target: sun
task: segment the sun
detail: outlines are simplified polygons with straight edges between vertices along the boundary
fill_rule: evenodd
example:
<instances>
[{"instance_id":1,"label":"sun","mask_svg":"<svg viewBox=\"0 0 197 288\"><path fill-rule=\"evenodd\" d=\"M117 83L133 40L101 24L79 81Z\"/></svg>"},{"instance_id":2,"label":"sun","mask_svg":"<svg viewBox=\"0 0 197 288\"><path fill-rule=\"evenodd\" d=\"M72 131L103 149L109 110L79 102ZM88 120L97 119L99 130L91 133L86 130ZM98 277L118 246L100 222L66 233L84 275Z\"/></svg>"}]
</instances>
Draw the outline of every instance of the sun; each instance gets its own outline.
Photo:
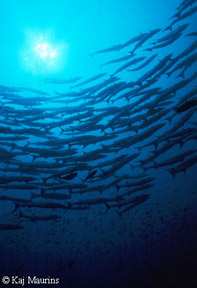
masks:
<instances>
[{"instance_id":1,"label":"sun","mask_svg":"<svg viewBox=\"0 0 197 288\"><path fill-rule=\"evenodd\" d=\"M64 69L66 65L67 61L68 53L68 44L63 41L57 40L53 33L49 30L50 31L40 31L29 29L25 30L25 40L22 48L19 53L21 62L21 67L26 70L30 72L34 75L44 75L58 73Z\"/></svg>"},{"instance_id":2,"label":"sun","mask_svg":"<svg viewBox=\"0 0 197 288\"><path fill-rule=\"evenodd\" d=\"M48 43L44 41L43 37L40 37L39 41L35 47L35 51L36 55L42 59L50 65L52 65L54 62L57 55L57 51Z\"/></svg>"}]
</instances>

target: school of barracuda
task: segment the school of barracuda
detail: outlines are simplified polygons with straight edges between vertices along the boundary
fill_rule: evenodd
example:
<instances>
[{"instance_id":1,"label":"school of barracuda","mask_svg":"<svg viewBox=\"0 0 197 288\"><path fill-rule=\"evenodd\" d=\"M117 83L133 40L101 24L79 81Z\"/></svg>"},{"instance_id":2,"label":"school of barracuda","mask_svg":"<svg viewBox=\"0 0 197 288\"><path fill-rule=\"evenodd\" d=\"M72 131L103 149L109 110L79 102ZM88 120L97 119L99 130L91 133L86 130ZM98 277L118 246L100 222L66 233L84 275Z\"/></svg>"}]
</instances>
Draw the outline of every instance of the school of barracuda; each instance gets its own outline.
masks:
<instances>
[{"instance_id":1,"label":"school of barracuda","mask_svg":"<svg viewBox=\"0 0 197 288\"><path fill-rule=\"evenodd\" d=\"M174 177L179 173L184 172L192 166L196 164L197 156L195 149L185 149L185 142L196 141L197 136L195 117L197 101L196 96L196 73L191 72L197 60L197 47L196 32L188 33L190 17L196 15L197 9L194 1L185 0L180 4L175 13L171 18L169 26L163 29L157 29L140 34L124 43L94 52L92 60L100 54L125 52L125 56L116 58L101 65L101 70L118 62L120 67L110 74L103 72L87 79L80 77L69 79L43 79L44 84L65 86L66 93L55 91L53 95L38 90L20 87L0 86L0 103L1 107L0 124L0 201L10 201L13 205L9 212L17 217L15 223L0 223L0 230L11 230L24 229L17 221L22 218L26 218L30 221L54 221L61 217L56 210L85 210L90 209L95 205L106 205L106 211L113 210L121 215L148 200L151 196L151 189L154 185L154 178L148 174L153 169L165 169ZM177 40L181 37L185 39L194 39L192 43L175 55L172 52ZM139 78L129 82L124 81L120 76L122 71L127 72L131 80L137 71L141 73ZM161 77L166 77L169 81L168 88L162 86ZM175 145L177 149L177 154L173 156L169 152ZM166 153L165 161L159 160L160 155ZM163 49L167 49L168 53L163 57ZM142 153L149 147L151 152ZM23 191L23 197L19 196L19 192ZM136 56L139 50L140 56Z\"/></svg>"}]
</instances>

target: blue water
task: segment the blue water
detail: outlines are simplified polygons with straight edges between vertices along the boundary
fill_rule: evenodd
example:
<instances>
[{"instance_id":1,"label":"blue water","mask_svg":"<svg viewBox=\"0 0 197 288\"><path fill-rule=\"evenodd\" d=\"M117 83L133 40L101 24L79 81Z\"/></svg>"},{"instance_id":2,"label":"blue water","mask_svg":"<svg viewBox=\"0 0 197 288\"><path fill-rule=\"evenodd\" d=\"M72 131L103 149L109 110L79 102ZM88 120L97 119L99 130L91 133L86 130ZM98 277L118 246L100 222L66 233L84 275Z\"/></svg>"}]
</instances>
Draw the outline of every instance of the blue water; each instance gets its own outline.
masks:
<instances>
[{"instance_id":1,"label":"blue water","mask_svg":"<svg viewBox=\"0 0 197 288\"><path fill-rule=\"evenodd\" d=\"M0 126L0 197L16 197L30 200L33 192L42 197L31 199L43 203L49 202L65 205L66 209L52 209L23 207L17 208L14 200L0 200L0 224L20 225L23 229L11 230L0 229L0 276L24 276L26 287L32 286L27 283L28 276L42 278L59 278L59 284L50 284L49 287L88 288L107 287L111 288L150 287L192 287L196 281L197 252L196 247L197 215L196 210L197 196L195 152L181 161L156 168L150 167L196 148L196 114L193 107L179 114L177 110L182 98L196 87L196 75L190 83L171 93L166 93L167 89L172 89L176 84L191 78L196 72L196 61L187 66L183 77L177 77L182 70L178 69L167 78L167 73L188 56L196 53L196 49L180 58L170 70L164 71L151 86L142 87L150 81L136 82L146 73L150 71L170 53L173 60L196 41L196 36L185 36L195 31L196 13L173 25L172 31L186 23L190 24L173 43L151 51L146 50L169 32L163 30L176 18L170 19L182 1L109 0L65 1L23 1L1 1L1 15L0 26L1 36L0 59L0 103L1 107ZM143 33L148 33L155 29L162 29L137 48L131 60L144 57L142 61L127 68L115 75L118 79L113 83L96 90L97 85L111 79L112 74L127 61L101 66L117 58L128 56L138 41L118 51L100 53L90 56L93 52L121 44ZM83 200L119 197L137 186L123 187L128 181L127 177L131 177L130 182L140 181L143 173L145 178L153 177L152 187L129 194L112 202L87 205L88 210L75 210L71 209L77 201ZM103 187L90 192L84 192L83 188L49 190L51 186L59 184L85 184L87 189L96 186ZM155 140L159 142L157 150L172 142L174 138L177 143L147 164L143 162L156 152ZM35 48L41 43L47 43L55 54L54 59L50 56L40 57ZM149 196L147 200L132 207L131 202L118 207L118 203L144 194ZM164 125L150 135L128 145L124 144L158 124ZM44 199L40 193L45 189L45 193L62 193L69 196L68 200ZM59 219L50 221L32 221L21 216L21 212L25 215L38 217L56 215ZM71 87L101 73L107 73L100 78L79 87ZM173 133L183 133L186 129L193 129L190 137L170 138ZM151 117L157 115L156 108L167 113L141 129ZM69 147L77 150L68 156L43 156L49 149L51 153L70 153ZM156 53L155 60L143 68L132 72L127 69L135 69ZM60 172L73 166L77 176L71 180L62 178L70 175L71 171L65 174ZM121 166L121 161L115 160L122 155L126 157L139 153L135 158ZM23 170L28 165L44 165L46 171ZM155 88L159 89L139 103L140 99L146 95L144 91ZM56 84L57 81L67 81L76 77L83 77L75 83ZM124 85L130 83L130 87L116 91L116 84L120 82ZM93 151L92 157L99 155L101 148L101 159L81 158ZM58 147L56 141L69 138L71 142ZM34 187L26 189L25 177L34 177L29 183ZM156 101L163 91L167 99L160 103ZM123 179L114 186L109 184L122 175ZM196 6L194 2L181 13L183 14ZM140 87L131 95L126 99L124 94ZM111 165L102 166L103 161L114 160ZM20 177L19 180L6 181L6 177ZM106 172L114 167L118 168L106 177ZM115 138L101 141L100 137L112 136ZM169 169L181 169L173 176ZM126 123L134 117L139 117L138 121ZM187 166L186 159L192 159L192 165ZM48 165L59 165L63 166L51 169ZM126 112L129 105L133 105L128 115ZM81 169L80 164L88 165L88 168ZM181 125L170 132L182 119ZM109 86L112 90L101 94ZM185 116L192 111L191 115L184 121ZM50 146L45 145L45 141L51 141ZM74 142L75 137L88 137L79 139ZM196 90L191 99L196 99ZM22 135L26 139L16 140ZM48 286L36 284L38 288ZM44 149L36 152L30 149ZM108 205L116 205L108 210ZM16 139L8 140L12 135ZM95 89L89 93L87 89ZM93 170L96 174L91 176ZM22 187L17 189L19 183Z\"/></svg>"}]
</instances>

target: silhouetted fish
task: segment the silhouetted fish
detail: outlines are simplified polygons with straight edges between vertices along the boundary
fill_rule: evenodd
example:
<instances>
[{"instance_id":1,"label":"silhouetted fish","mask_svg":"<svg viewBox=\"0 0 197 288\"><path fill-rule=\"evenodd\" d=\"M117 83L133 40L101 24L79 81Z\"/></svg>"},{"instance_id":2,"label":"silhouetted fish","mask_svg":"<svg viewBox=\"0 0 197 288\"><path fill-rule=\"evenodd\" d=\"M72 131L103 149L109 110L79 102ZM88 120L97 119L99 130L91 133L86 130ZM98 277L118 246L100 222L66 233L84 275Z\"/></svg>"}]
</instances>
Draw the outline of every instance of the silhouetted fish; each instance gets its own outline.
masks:
<instances>
[{"instance_id":1,"label":"silhouetted fish","mask_svg":"<svg viewBox=\"0 0 197 288\"><path fill-rule=\"evenodd\" d=\"M180 113L184 112L196 106L197 106L197 100L195 99L191 100L190 100L184 103L177 108L177 112Z\"/></svg>"},{"instance_id":2,"label":"silhouetted fish","mask_svg":"<svg viewBox=\"0 0 197 288\"><path fill-rule=\"evenodd\" d=\"M24 227L20 225L16 224L0 224L0 230L19 230L24 229Z\"/></svg>"}]
</instances>

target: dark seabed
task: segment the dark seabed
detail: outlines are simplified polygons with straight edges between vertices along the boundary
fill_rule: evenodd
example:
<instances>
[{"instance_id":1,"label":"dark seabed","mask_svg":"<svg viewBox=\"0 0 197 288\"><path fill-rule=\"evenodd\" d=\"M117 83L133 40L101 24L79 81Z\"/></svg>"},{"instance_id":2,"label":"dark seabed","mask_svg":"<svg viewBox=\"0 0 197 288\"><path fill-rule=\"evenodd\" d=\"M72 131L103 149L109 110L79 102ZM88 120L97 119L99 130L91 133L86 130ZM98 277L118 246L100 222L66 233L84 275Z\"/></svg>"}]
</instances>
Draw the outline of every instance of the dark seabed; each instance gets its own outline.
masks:
<instances>
[{"instance_id":1,"label":"dark seabed","mask_svg":"<svg viewBox=\"0 0 197 288\"><path fill-rule=\"evenodd\" d=\"M196 18L197 6L195 0L155 1L136 0L48 1L12 1L1 1L1 36L0 59L1 63L0 94L0 277L0 287L19 287L112 288L197 287L197 215L196 146L197 132L196 128L197 46Z\"/></svg>"}]
</instances>

